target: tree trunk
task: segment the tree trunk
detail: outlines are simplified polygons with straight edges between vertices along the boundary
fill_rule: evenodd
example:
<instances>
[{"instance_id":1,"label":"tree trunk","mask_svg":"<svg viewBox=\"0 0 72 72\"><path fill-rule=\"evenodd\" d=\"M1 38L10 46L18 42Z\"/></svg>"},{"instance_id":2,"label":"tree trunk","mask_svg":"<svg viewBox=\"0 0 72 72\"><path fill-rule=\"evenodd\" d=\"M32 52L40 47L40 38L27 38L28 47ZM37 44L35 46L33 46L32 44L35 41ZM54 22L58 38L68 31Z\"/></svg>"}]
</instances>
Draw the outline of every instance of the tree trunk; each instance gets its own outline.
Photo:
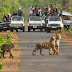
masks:
<instances>
[{"instance_id":1,"label":"tree trunk","mask_svg":"<svg viewBox=\"0 0 72 72\"><path fill-rule=\"evenodd\" d=\"M66 11L68 11L68 4L69 0L62 0L62 9Z\"/></svg>"}]
</instances>

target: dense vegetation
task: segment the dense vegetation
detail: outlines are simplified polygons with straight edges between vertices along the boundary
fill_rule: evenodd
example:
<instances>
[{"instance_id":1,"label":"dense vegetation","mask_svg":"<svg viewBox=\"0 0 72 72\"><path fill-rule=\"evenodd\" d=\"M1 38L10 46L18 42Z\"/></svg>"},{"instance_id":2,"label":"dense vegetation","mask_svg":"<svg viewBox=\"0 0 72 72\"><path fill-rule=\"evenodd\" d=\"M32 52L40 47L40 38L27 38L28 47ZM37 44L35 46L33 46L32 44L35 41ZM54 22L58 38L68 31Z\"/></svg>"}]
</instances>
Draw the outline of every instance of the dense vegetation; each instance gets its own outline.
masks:
<instances>
[{"instance_id":1,"label":"dense vegetation","mask_svg":"<svg viewBox=\"0 0 72 72\"><path fill-rule=\"evenodd\" d=\"M43 8L48 6L49 5L50 6L57 7L59 10L64 9L69 11L72 12L72 0L0 0L0 19L2 19L4 15L4 14L8 14L8 13L12 14L14 11L18 11L19 7L22 7L23 11L28 10L29 10L29 9L33 4L33 6L37 5L39 7ZM25 14L28 14L29 11L25 11L28 12Z\"/></svg>"},{"instance_id":2,"label":"dense vegetation","mask_svg":"<svg viewBox=\"0 0 72 72\"><path fill-rule=\"evenodd\" d=\"M0 72L1 72L2 66L3 68L3 63L1 61L0 64Z\"/></svg>"},{"instance_id":3,"label":"dense vegetation","mask_svg":"<svg viewBox=\"0 0 72 72\"><path fill-rule=\"evenodd\" d=\"M70 11L72 11L72 7L71 9L72 5L72 0L19 0L19 2L24 8L28 8L33 5L33 6L37 5L39 7L47 7L48 5L50 6L54 5L52 6L56 7L60 9L64 9L64 8Z\"/></svg>"},{"instance_id":4,"label":"dense vegetation","mask_svg":"<svg viewBox=\"0 0 72 72\"><path fill-rule=\"evenodd\" d=\"M3 18L4 14L6 14L10 13L11 14L13 12L18 10L19 6L19 4L18 0L0 0L0 19Z\"/></svg>"}]
</instances>

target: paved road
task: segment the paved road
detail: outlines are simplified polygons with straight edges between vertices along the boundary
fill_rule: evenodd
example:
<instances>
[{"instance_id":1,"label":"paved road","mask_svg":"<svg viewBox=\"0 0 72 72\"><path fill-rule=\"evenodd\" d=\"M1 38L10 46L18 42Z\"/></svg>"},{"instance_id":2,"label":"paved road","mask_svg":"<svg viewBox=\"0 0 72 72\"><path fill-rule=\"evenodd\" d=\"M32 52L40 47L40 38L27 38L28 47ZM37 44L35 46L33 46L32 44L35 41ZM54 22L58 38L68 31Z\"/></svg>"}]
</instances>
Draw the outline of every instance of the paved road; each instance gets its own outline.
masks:
<instances>
[{"instance_id":1,"label":"paved road","mask_svg":"<svg viewBox=\"0 0 72 72\"><path fill-rule=\"evenodd\" d=\"M60 55L58 56L59 55L54 55L50 56L49 54L49 50L45 49L47 50L43 50L43 53L46 55L42 56L38 53L40 52L38 51L36 56L32 56L32 52L34 49L37 42L44 41L49 41L50 37L56 35L54 33L50 33L40 32L28 32L22 33L24 32L19 32L17 33L19 37L19 44L22 48L22 53L21 58L22 62L20 64L20 71L18 72L72 72L72 46L69 45L61 40L60 47Z\"/></svg>"}]
</instances>

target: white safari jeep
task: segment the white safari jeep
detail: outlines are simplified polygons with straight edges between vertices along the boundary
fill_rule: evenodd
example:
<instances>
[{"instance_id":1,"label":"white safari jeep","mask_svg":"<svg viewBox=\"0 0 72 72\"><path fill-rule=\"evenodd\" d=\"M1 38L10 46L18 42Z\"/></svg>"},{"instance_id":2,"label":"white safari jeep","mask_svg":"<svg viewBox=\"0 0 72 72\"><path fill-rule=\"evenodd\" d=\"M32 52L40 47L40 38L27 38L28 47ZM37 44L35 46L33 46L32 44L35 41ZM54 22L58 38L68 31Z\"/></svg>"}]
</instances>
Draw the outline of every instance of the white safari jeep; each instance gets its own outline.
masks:
<instances>
[{"instance_id":1,"label":"white safari jeep","mask_svg":"<svg viewBox=\"0 0 72 72\"><path fill-rule=\"evenodd\" d=\"M48 22L46 25L46 31L49 32L52 30L56 30L64 28L63 27L62 18L58 16L53 16L49 17L49 18L47 22Z\"/></svg>"},{"instance_id":2,"label":"white safari jeep","mask_svg":"<svg viewBox=\"0 0 72 72\"><path fill-rule=\"evenodd\" d=\"M42 21L41 17L37 16L30 16L28 26L28 31L29 33L32 28L34 32L35 30L36 29L40 29L40 31L43 31Z\"/></svg>"},{"instance_id":3,"label":"white safari jeep","mask_svg":"<svg viewBox=\"0 0 72 72\"><path fill-rule=\"evenodd\" d=\"M15 29L17 33L19 28L21 30L24 32L25 30L24 18L21 16L12 16L11 18L10 31L13 31Z\"/></svg>"}]
</instances>

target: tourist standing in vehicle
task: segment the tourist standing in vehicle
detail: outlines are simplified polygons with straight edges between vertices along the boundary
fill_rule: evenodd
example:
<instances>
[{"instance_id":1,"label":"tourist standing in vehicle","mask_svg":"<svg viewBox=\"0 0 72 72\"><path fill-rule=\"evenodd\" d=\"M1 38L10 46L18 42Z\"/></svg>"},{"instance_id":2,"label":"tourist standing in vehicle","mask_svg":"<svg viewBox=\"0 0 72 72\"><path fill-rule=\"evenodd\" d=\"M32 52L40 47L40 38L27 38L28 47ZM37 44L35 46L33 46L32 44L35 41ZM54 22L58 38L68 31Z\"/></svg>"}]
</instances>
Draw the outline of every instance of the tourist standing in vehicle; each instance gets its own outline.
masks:
<instances>
[{"instance_id":1,"label":"tourist standing in vehicle","mask_svg":"<svg viewBox=\"0 0 72 72\"><path fill-rule=\"evenodd\" d=\"M59 13L57 8L56 7L54 14L54 16L59 16Z\"/></svg>"},{"instance_id":2,"label":"tourist standing in vehicle","mask_svg":"<svg viewBox=\"0 0 72 72\"><path fill-rule=\"evenodd\" d=\"M55 8L51 8L50 12L51 16L53 16L55 12Z\"/></svg>"},{"instance_id":3,"label":"tourist standing in vehicle","mask_svg":"<svg viewBox=\"0 0 72 72\"><path fill-rule=\"evenodd\" d=\"M48 19L49 17L47 13L45 13L45 32L46 30L46 26L48 22Z\"/></svg>"},{"instance_id":4,"label":"tourist standing in vehicle","mask_svg":"<svg viewBox=\"0 0 72 72\"><path fill-rule=\"evenodd\" d=\"M51 9L48 5L48 13L50 13Z\"/></svg>"},{"instance_id":5,"label":"tourist standing in vehicle","mask_svg":"<svg viewBox=\"0 0 72 72\"><path fill-rule=\"evenodd\" d=\"M17 12L13 12L12 16L17 16L18 15Z\"/></svg>"},{"instance_id":6,"label":"tourist standing in vehicle","mask_svg":"<svg viewBox=\"0 0 72 72\"><path fill-rule=\"evenodd\" d=\"M35 10L34 10L36 14L37 17L38 14L38 8L39 7L35 6Z\"/></svg>"},{"instance_id":7,"label":"tourist standing in vehicle","mask_svg":"<svg viewBox=\"0 0 72 72\"><path fill-rule=\"evenodd\" d=\"M39 17L40 16L42 16L42 11L40 7L38 10Z\"/></svg>"},{"instance_id":8,"label":"tourist standing in vehicle","mask_svg":"<svg viewBox=\"0 0 72 72\"><path fill-rule=\"evenodd\" d=\"M35 6L30 7L30 15L34 14L33 13L34 7Z\"/></svg>"},{"instance_id":9,"label":"tourist standing in vehicle","mask_svg":"<svg viewBox=\"0 0 72 72\"><path fill-rule=\"evenodd\" d=\"M11 14L8 14L7 21L10 22L11 20Z\"/></svg>"},{"instance_id":10,"label":"tourist standing in vehicle","mask_svg":"<svg viewBox=\"0 0 72 72\"><path fill-rule=\"evenodd\" d=\"M20 7L18 11L18 16L22 16L22 11Z\"/></svg>"},{"instance_id":11,"label":"tourist standing in vehicle","mask_svg":"<svg viewBox=\"0 0 72 72\"><path fill-rule=\"evenodd\" d=\"M3 20L5 23L7 21L7 17L8 16L4 15Z\"/></svg>"},{"instance_id":12,"label":"tourist standing in vehicle","mask_svg":"<svg viewBox=\"0 0 72 72\"><path fill-rule=\"evenodd\" d=\"M36 13L34 9L32 15L32 16L36 16Z\"/></svg>"}]
</instances>

